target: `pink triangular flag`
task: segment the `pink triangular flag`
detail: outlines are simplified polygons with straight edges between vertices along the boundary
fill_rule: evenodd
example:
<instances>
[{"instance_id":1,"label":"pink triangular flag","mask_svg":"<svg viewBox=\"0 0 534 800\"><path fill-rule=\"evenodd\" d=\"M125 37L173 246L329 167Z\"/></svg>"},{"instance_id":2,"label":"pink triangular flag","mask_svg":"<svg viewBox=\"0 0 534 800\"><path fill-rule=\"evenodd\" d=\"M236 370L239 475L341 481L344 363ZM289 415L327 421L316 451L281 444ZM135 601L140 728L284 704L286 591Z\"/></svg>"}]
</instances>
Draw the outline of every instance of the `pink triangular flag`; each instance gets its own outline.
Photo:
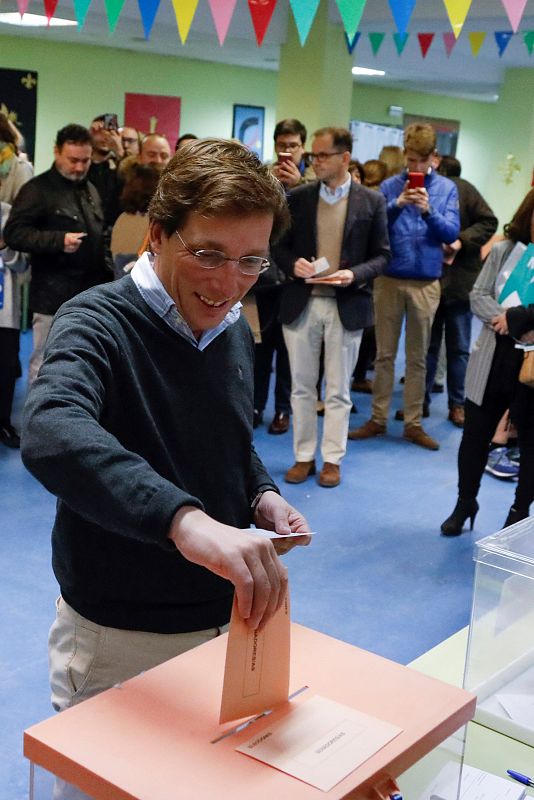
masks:
<instances>
[{"instance_id":1,"label":"pink triangular flag","mask_svg":"<svg viewBox=\"0 0 534 800\"><path fill-rule=\"evenodd\" d=\"M448 31L443 33L443 37L446 53L449 57L456 43L457 39L455 35L452 31Z\"/></svg>"},{"instance_id":2,"label":"pink triangular flag","mask_svg":"<svg viewBox=\"0 0 534 800\"><path fill-rule=\"evenodd\" d=\"M525 8L527 0L502 0L502 3L505 9L513 31L516 32L521 21Z\"/></svg>"},{"instance_id":3,"label":"pink triangular flag","mask_svg":"<svg viewBox=\"0 0 534 800\"><path fill-rule=\"evenodd\" d=\"M21 18L26 12L29 4L29 0L17 0L17 5Z\"/></svg>"},{"instance_id":4,"label":"pink triangular flag","mask_svg":"<svg viewBox=\"0 0 534 800\"><path fill-rule=\"evenodd\" d=\"M237 0L209 0L209 4L214 22L220 46L223 46L228 30L235 8Z\"/></svg>"}]
</instances>

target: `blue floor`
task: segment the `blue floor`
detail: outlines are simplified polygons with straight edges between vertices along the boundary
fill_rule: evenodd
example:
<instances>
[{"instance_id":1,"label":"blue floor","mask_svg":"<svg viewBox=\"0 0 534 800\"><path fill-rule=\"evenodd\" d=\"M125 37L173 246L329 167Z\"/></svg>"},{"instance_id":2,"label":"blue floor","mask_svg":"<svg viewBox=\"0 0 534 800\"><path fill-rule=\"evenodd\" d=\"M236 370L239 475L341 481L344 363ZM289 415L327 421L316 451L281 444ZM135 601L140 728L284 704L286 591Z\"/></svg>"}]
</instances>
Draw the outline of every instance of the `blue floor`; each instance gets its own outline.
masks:
<instances>
[{"instance_id":1,"label":"blue floor","mask_svg":"<svg viewBox=\"0 0 534 800\"><path fill-rule=\"evenodd\" d=\"M257 429L256 448L288 499L306 515L317 534L310 548L293 550L286 558L290 573L293 620L405 664L469 623L473 571L473 542L501 528L512 499L514 486L485 475L479 498L481 508L473 532L449 540L439 535L439 525L455 504L456 456L461 433L446 420L446 395L434 395L430 417L424 427L442 443L440 452L425 451L402 440L402 423L391 421L387 435L371 441L350 443L342 468L342 484L337 489L321 489L313 478L296 487L283 483L283 473L293 462L291 435L270 436L264 427ZM0 640L2 735L0 754L0 800L22 800L27 797L28 769L22 754L22 731L28 726L52 714L47 681L46 638L53 615L57 588L50 566L50 533L56 501L24 470L18 453L0 445L0 543L1 595ZM369 418L370 396L353 395L359 412L350 418L353 428ZM27 374L18 382L14 422L19 422ZM25 369L31 347L31 333L22 335L22 356ZM401 387L397 381L393 409L401 406ZM274 410L269 406L264 417L268 421ZM400 360L397 378L403 373Z\"/></svg>"}]
</instances>

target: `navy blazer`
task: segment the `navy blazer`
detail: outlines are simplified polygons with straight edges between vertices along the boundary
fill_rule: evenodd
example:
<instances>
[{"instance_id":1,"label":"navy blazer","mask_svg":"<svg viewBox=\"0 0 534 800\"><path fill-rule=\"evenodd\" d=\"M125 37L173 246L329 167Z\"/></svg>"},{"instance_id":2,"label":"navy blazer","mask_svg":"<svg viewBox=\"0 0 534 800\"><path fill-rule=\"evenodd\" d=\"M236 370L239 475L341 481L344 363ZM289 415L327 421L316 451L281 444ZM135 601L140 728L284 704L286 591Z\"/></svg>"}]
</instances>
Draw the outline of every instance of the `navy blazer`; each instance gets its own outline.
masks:
<instances>
[{"instance_id":1,"label":"navy blazer","mask_svg":"<svg viewBox=\"0 0 534 800\"><path fill-rule=\"evenodd\" d=\"M356 279L347 287L335 287L338 310L341 322L347 330L355 330L373 325L372 286L373 279L384 272L391 258L385 201L381 194L353 182L350 187L340 260L340 269L351 269ZM273 248L273 255L277 264L291 280L283 289L279 319L284 324L291 324L305 309L313 287L293 275L294 262L302 256L308 260L318 257L316 224L320 185L319 181L297 187L287 196L292 222L291 228Z\"/></svg>"}]
</instances>

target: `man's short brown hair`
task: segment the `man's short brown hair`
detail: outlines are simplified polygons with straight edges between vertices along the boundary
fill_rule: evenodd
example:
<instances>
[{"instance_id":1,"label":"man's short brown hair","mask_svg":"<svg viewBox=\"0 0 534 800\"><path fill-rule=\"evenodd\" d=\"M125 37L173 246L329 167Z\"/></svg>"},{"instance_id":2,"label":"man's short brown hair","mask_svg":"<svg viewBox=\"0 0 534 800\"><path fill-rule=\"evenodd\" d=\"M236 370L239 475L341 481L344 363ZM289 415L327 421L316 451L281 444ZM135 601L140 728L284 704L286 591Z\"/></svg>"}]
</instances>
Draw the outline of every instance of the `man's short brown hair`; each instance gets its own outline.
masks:
<instances>
[{"instance_id":1,"label":"man's short brown hair","mask_svg":"<svg viewBox=\"0 0 534 800\"><path fill-rule=\"evenodd\" d=\"M330 135L332 138L333 146L343 152L347 152L351 153L353 144L352 135L348 129L337 127L325 127L315 131L312 136L315 138Z\"/></svg>"},{"instance_id":2,"label":"man's short brown hair","mask_svg":"<svg viewBox=\"0 0 534 800\"><path fill-rule=\"evenodd\" d=\"M418 124L416 123L408 126L405 130L404 135L404 150L414 150L420 156L425 158L431 155L436 149L436 133L433 127L429 124Z\"/></svg>"},{"instance_id":3,"label":"man's short brown hair","mask_svg":"<svg viewBox=\"0 0 534 800\"><path fill-rule=\"evenodd\" d=\"M159 222L168 236L184 225L189 212L194 212L210 216L218 216L228 214L243 215L273 213L272 240L278 238L289 225L289 214L284 191L281 184L261 162L255 154L238 142L213 138L193 141L177 151L162 173L156 192L149 206L149 220Z\"/></svg>"}]
</instances>

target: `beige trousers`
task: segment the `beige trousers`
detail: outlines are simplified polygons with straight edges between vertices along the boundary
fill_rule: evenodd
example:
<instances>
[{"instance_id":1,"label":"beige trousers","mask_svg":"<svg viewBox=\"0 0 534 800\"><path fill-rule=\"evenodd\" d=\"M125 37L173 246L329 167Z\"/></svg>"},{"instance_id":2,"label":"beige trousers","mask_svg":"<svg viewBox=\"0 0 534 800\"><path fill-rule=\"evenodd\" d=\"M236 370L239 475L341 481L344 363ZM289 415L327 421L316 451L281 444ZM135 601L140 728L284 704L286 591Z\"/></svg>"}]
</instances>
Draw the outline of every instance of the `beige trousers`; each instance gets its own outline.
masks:
<instances>
[{"instance_id":1,"label":"beige trousers","mask_svg":"<svg viewBox=\"0 0 534 800\"><path fill-rule=\"evenodd\" d=\"M38 313L34 313L32 317L32 326L33 348L29 363L28 378L28 383L31 384L37 376L38 372L43 360L43 355L46 342L53 319L53 315L47 315Z\"/></svg>"},{"instance_id":2,"label":"beige trousers","mask_svg":"<svg viewBox=\"0 0 534 800\"><path fill-rule=\"evenodd\" d=\"M49 635L49 670L53 705L56 710L61 711L182 653L220 635L227 627L197 631L189 633L165 634L125 630L102 626L88 620L76 612L60 597L57 602L57 614ZM54 800L84 800L88 797L74 786L57 779L54 788Z\"/></svg>"},{"instance_id":3,"label":"beige trousers","mask_svg":"<svg viewBox=\"0 0 534 800\"><path fill-rule=\"evenodd\" d=\"M375 324L377 346L373 395L372 418L377 424L387 425L394 382L394 368L402 324L405 319L405 358L404 417L405 425L421 425L422 409L425 394L426 360L432 323L440 298L440 280L418 281L381 276L374 280L374 294Z\"/></svg>"}]
</instances>

